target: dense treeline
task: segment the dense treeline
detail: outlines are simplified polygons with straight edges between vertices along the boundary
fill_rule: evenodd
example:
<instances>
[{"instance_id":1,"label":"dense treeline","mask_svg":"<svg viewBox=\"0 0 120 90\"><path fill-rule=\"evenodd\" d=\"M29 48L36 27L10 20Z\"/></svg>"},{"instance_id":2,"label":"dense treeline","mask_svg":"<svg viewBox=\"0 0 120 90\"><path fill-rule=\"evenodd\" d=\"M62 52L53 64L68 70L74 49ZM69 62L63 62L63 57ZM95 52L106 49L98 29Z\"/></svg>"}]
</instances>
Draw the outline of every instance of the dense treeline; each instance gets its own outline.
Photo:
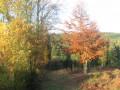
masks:
<instances>
[{"instance_id":1,"label":"dense treeline","mask_svg":"<svg viewBox=\"0 0 120 90\"><path fill-rule=\"evenodd\" d=\"M80 57L74 54L70 55L68 55L61 49L61 45L60 41L61 41L62 34L50 34L51 38L50 37L51 41L51 61L49 63L55 64L53 65L52 66L54 67L50 67L49 69L51 68L55 69L66 68L71 68L69 69L73 68L74 69L76 67L81 67L82 69L82 64L78 63L80 64L76 64L76 62L78 62L80 58ZM108 51L107 50L104 54L106 55L101 59L97 58L89 63L88 66L89 70L91 69L89 68L100 67L119 67L120 65L120 49L119 42L118 42L120 37L116 37L115 39L115 35L117 35L120 33L102 33L103 37L105 35L110 42L109 44ZM54 66L56 63L57 65L58 66ZM117 39L117 43L116 41Z\"/></svg>"},{"instance_id":2,"label":"dense treeline","mask_svg":"<svg viewBox=\"0 0 120 90\"><path fill-rule=\"evenodd\" d=\"M108 37L106 38L110 40L109 50L104 54L106 54L105 61L106 65L113 67L119 67L120 53L120 34L118 33L104 33L102 34Z\"/></svg>"},{"instance_id":3,"label":"dense treeline","mask_svg":"<svg viewBox=\"0 0 120 90\"><path fill-rule=\"evenodd\" d=\"M62 34L50 34L50 38L51 42L50 41L51 47L51 60L48 65L48 67L47 65L48 69L54 69L52 70L56 69L65 68L70 68L70 69L74 68L77 62L80 58L78 55L73 54L69 55L71 54L66 54L64 50L62 48L63 43L62 45L62 38L61 40Z\"/></svg>"}]
</instances>

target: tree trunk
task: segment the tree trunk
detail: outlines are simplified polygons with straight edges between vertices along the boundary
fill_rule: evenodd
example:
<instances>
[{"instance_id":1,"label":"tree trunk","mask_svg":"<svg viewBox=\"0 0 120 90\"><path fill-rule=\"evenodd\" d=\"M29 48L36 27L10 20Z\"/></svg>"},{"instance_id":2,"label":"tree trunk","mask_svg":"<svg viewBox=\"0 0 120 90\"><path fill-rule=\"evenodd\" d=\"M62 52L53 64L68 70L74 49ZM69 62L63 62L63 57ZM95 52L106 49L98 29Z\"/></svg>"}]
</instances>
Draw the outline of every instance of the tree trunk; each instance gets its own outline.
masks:
<instances>
[{"instance_id":1,"label":"tree trunk","mask_svg":"<svg viewBox=\"0 0 120 90\"><path fill-rule=\"evenodd\" d=\"M88 66L89 69L88 69L90 73L91 67L91 63L89 61Z\"/></svg>"},{"instance_id":2,"label":"tree trunk","mask_svg":"<svg viewBox=\"0 0 120 90\"><path fill-rule=\"evenodd\" d=\"M75 62L76 61L72 60L71 65L71 71L73 71L75 67Z\"/></svg>"},{"instance_id":3,"label":"tree trunk","mask_svg":"<svg viewBox=\"0 0 120 90\"><path fill-rule=\"evenodd\" d=\"M71 71L73 71L75 66L74 65L74 61L75 60L71 61L71 65L70 68L71 66Z\"/></svg>"},{"instance_id":4,"label":"tree trunk","mask_svg":"<svg viewBox=\"0 0 120 90\"><path fill-rule=\"evenodd\" d=\"M102 59L102 69L104 67L104 63Z\"/></svg>"},{"instance_id":5,"label":"tree trunk","mask_svg":"<svg viewBox=\"0 0 120 90\"><path fill-rule=\"evenodd\" d=\"M87 65L87 60L86 60L83 66L84 66L83 70L84 68L84 74L87 75L87 68L88 70Z\"/></svg>"},{"instance_id":6,"label":"tree trunk","mask_svg":"<svg viewBox=\"0 0 120 90\"><path fill-rule=\"evenodd\" d=\"M36 30L37 28L37 33L38 35L37 36L39 40L39 12L40 4L39 6L40 0L38 0L37 3L37 25Z\"/></svg>"}]
</instances>

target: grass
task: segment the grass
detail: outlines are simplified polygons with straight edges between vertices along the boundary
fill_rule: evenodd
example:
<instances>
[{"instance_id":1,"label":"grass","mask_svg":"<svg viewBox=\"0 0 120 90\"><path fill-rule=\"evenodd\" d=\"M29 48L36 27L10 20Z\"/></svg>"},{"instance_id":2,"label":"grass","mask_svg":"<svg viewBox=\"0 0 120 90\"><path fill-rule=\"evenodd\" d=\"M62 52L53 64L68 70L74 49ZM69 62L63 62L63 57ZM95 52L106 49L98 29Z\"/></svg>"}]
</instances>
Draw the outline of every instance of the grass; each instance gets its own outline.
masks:
<instances>
[{"instance_id":1,"label":"grass","mask_svg":"<svg viewBox=\"0 0 120 90\"><path fill-rule=\"evenodd\" d=\"M99 77L100 76L100 72L95 72L94 77Z\"/></svg>"},{"instance_id":2,"label":"grass","mask_svg":"<svg viewBox=\"0 0 120 90\"><path fill-rule=\"evenodd\" d=\"M85 78L84 74L80 72L72 73L69 72L64 70L59 70L51 72L47 74L47 80L45 80L43 81L41 87L42 85L42 89L40 90L120 90L120 75L119 77L120 70L118 69L112 69L114 70L109 69L108 70L104 70L99 72L100 71L93 71L89 73L87 78Z\"/></svg>"},{"instance_id":3,"label":"grass","mask_svg":"<svg viewBox=\"0 0 120 90\"><path fill-rule=\"evenodd\" d=\"M49 80L44 81L42 86L42 90L63 90L63 87L62 87L60 82L64 76L60 76L59 78L54 77L53 79L53 77L49 77Z\"/></svg>"},{"instance_id":4,"label":"grass","mask_svg":"<svg viewBox=\"0 0 120 90\"><path fill-rule=\"evenodd\" d=\"M62 86L57 84L58 83L53 83L57 81L46 81L48 82L44 82L46 83L45 86L44 88L43 86L44 90L63 90Z\"/></svg>"},{"instance_id":5,"label":"grass","mask_svg":"<svg viewBox=\"0 0 120 90\"><path fill-rule=\"evenodd\" d=\"M107 72L103 72L103 76L108 76L108 73Z\"/></svg>"},{"instance_id":6,"label":"grass","mask_svg":"<svg viewBox=\"0 0 120 90\"><path fill-rule=\"evenodd\" d=\"M120 73L118 69L115 69L112 74L116 76L117 75Z\"/></svg>"},{"instance_id":7,"label":"grass","mask_svg":"<svg viewBox=\"0 0 120 90\"><path fill-rule=\"evenodd\" d=\"M78 81L80 78L80 77L79 73L75 74L70 74L68 71L62 70L57 71L59 70L56 71L58 72L54 71L47 74L47 80L45 80L43 81L41 87L42 85L42 90L81 90L79 89L75 89L80 86L76 86L78 85Z\"/></svg>"},{"instance_id":8,"label":"grass","mask_svg":"<svg viewBox=\"0 0 120 90\"><path fill-rule=\"evenodd\" d=\"M69 76L65 75L61 75L60 78L60 80L64 80L69 79Z\"/></svg>"}]
</instances>

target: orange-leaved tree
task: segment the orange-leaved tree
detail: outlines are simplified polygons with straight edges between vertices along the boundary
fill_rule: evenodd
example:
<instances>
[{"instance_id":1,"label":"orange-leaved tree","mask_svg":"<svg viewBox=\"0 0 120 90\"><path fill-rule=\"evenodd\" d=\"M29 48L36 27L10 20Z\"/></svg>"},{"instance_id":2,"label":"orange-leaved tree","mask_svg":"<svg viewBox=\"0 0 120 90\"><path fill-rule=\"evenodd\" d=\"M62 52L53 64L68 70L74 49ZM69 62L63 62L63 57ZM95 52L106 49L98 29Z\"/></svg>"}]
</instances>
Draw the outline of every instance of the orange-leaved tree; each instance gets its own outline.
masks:
<instances>
[{"instance_id":1,"label":"orange-leaved tree","mask_svg":"<svg viewBox=\"0 0 120 90\"><path fill-rule=\"evenodd\" d=\"M66 20L65 25L68 30L63 30L63 32L64 32L62 37L63 45L64 45L63 48L65 52L71 54L75 53L75 54L80 56L80 58L79 62L83 63L84 65L84 73L87 74L87 62L88 62L94 59L99 57L99 58L103 57L103 53L106 49L105 48L108 44L108 42L104 39L106 38L103 38L99 31L95 22L91 22L82 5L78 5L73 11L73 17L69 20L71 21L67 21Z\"/></svg>"}]
</instances>

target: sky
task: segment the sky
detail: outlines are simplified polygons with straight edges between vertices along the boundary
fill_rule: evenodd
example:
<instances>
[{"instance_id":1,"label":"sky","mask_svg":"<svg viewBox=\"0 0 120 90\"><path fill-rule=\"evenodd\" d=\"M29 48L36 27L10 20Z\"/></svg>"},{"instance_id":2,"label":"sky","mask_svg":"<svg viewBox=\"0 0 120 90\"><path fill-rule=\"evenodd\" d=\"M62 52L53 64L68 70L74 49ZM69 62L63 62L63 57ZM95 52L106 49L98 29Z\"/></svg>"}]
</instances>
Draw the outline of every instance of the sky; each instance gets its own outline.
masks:
<instances>
[{"instance_id":1,"label":"sky","mask_svg":"<svg viewBox=\"0 0 120 90\"><path fill-rule=\"evenodd\" d=\"M96 22L98 26L100 31L103 32L113 32L120 33L120 0L60 0L62 4L63 4L61 8L62 10L59 16L60 16L61 21L64 22L66 21L64 20L69 20L69 19L71 16L72 11L76 5L77 3L78 5L80 1L84 2L85 8L87 12L88 15L90 16L91 20L96 21ZM55 2L58 0L52 0L51 1ZM58 27L62 27L64 26L58 25Z\"/></svg>"},{"instance_id":2,"label":"sky","mask_svg":"<svg viewBox=\"0 0 120 90\"><path fill-rule=\"evenodd\" d=\"M71 17L71 14L73 9L76 5L77 4L81 1L84 2L86 11L88 12L86 13L90 16L91 20L96 21L96 22L98 26L100 31L103 32L115 32L120 33L120 0L63 0L63 5L62 9L63 11L60 15L61 20L64 22L65 20L69 20L69 17Z\"/></svg>"}]
</instances>

